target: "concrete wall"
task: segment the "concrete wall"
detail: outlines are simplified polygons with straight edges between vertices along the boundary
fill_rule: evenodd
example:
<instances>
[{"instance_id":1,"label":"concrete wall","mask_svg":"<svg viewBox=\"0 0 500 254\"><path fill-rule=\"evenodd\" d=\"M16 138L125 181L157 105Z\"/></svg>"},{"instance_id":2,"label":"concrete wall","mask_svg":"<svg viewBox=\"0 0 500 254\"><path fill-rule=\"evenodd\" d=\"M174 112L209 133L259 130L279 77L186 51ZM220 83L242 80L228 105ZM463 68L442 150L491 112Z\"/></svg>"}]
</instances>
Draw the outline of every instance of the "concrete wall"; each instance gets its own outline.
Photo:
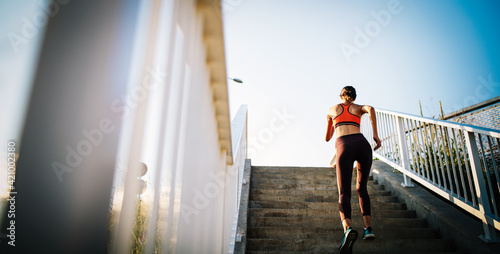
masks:
<instances>
[{"instance_id":1,"label":"concrete wall","mask_svg":"<svg viewBox=\"0 0 500 254\"><path fill-rule=\"evenodd\" d=\"M499 96L481 102L459 110L444 115L443 119L470 125L478 126L491 129L500 130L500 96Z\"/></svg>"},{"instance_id":2,"label":"concrete wall","mask_svg":"<svg viewBox=\"0 0 500 254\"><path fill-rule=\"evenodd\" d=\"M498 130L500 130L500 103L476 111L449 119L449 120L461 123L466 124L483 127Z\"/></svg>"},{"instance_id":3,"label":"concrete wall","mask_svg":"<svg viewBox=\"0 0 500 254\"><path fill-rule=\"evenodd\" d=\"M480 253L500 253L500 243L485 243L478 236L484 233L482 223L476 218L465 212L460 210L452 204L434 195L427 189L417 184L412 188L406 188L401 185L404 181L403 176L400 172L394 171L392 167L382 161L378 160L373 162L371 174L378 183L384 185L385 189L390 191L392 195L396 196L403 202L405 202L408 209L416 211L418 217L426 219L429 227L439 231L443 239L450 239L454 240L457 250L461 252Z\"/></svg>"}]
</instances>

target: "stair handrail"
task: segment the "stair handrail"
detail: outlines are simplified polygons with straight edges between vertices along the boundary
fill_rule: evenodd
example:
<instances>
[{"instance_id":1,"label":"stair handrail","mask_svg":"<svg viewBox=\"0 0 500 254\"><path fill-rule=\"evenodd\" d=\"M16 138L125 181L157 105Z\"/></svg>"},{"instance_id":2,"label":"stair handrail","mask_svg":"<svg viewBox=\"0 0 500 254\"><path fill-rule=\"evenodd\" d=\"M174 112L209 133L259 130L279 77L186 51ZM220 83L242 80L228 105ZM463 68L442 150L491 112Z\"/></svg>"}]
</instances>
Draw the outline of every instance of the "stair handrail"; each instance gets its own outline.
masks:
<instances>
[{"instance_id":1,"label":"stair handrail","mask_svg":"<svg viewBox=\"0 0 500 254\"><path fill-rule=\"evenodd\" d=\"M243 188L249 180L245 179L245 169L248 163L246 159L247 155L247 137L248 115L248 105L241 105L238 111L231 122L231 133L233 162L228 171L235 175L236 180L231 184L230 188L234 188L234 192L232 198L229 214L232 215L232 219L231 223L225 225L224 231L230 234L225 234L226 237L229 237L225 253L234 253L235 245L240 242L242 237L241 232L238 232L238 222L240 215L240 207Z\"/></svg>"},{"instance_id":2,"label":"stair handrail","mask_svg":"<svg viewBox=\"0 0 500 254\"><path fill-rule=\"evenodd\" d=\"M376 109L377 124L379 137L382 141L382 147L373 153L375 157L388 164L404 174L404 181L403 186L408 187L414 186L411 181L414 180L459 207L478 218L482 221L484 232L480 237L484 242L499 242L495 232L500 229L500 178L499 174L500 156L500 131L476 126L414 115L382 109ZM374 147L373 135L369 118L365 114L362 118L361 131Z\"/></svg>"}]
</instances>

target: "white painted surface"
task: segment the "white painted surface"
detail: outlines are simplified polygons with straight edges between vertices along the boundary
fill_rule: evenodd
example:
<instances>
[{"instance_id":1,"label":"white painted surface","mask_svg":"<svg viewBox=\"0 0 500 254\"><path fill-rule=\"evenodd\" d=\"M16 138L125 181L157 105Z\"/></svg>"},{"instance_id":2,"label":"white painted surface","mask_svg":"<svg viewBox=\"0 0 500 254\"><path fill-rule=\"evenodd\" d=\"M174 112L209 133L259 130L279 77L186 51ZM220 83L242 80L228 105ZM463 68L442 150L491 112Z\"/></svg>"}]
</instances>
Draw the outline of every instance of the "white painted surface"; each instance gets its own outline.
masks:
<instances>
[{"instance_id":1,"label":"white painted surface","mask_svg":"<svg viewBox=\"0 0 500 254\"><path fill-rule=\"evenodd\" d=\"M147 222L144 230L149 232L146 238L146 253L228 253L234 246L234 234L233 229L237 215L242 172L246 155L246 106L241 111L230 126L224 51L222 33L221 12L217 12L218 2L208 1L165 0L157 3L161 8L157 18L152 21L158 23L158 32L154 34L143 34L153 38L155 51L162 57L156 55L152 62L160 71L166 72L165 78L157 89L148 91L148 101L144 123L144 141L134 151L140 151L139 158L149 166L148 173L145 177L148 184L147 190L141 197L141 204L144 209ZM132 135L122 135L122 142L127 145ZM118 189L131 187L118 180L116 184ZM129 121L129 133L134 133L132 125L138 123ZM115 209L120 212L120 206L115 198ZM130 221L118 221L130 225L132 218L124 218ZM125 241L117 241L118 246L127 245ZM161 240L159 246L156 242L155 237ZM154 13L154 7L147 10ZM148 14L141 17L147 20ZM123 172L123 179L128 172Z\"/></svg>"}]
</instances>

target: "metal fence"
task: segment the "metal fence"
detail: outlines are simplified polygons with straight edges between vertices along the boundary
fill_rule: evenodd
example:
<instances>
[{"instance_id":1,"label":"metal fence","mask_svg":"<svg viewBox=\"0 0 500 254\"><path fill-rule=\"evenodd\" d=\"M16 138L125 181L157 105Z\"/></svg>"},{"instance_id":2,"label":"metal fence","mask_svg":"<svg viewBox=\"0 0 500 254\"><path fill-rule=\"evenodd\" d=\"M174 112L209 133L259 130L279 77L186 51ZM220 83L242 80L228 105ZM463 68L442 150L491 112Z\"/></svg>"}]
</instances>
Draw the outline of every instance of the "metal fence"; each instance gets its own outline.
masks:
<instances>
[{"instance_id":1,"label":"metal fence","mask_svg":"<svg viewBox=\"0 0 500 254\"><path fill-rule=\"evenodd\" d=\"M500 230L500 178L499 174L500 156L500 131L440 120L385 110L376 110L378 133L382 143L381 148L374 152L374 156L392 166L404 174L404 181L403 186L412 186L412 179L461 208L483 221L484 233L480 238L488 242L497 241L495 229ZM369 118L365 115L362 119L362 133L373 143L373 135Z\"/></svg>"}]
</instances>

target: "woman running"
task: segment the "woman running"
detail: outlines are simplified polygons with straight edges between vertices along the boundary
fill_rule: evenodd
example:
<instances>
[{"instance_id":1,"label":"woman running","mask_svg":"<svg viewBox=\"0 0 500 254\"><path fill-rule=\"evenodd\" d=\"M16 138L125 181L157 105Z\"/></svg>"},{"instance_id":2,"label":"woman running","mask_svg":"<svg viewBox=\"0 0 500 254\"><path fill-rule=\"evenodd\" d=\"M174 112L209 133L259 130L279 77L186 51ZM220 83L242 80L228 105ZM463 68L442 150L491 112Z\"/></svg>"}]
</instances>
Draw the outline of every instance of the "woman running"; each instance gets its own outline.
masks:
<instances>
[{"instance_id":1,"label":"woman running","mask_svg":"<svg viewBox=\"0 0 500 254\"><path fill-rule=\"evenodd\" d=\"M371 227L371 218L370 199L367 190L367 184L372 162L372 149L368 142L360 132L360 119L363 114L368 113L370 118L373 131L373 137L376 144L374 151L381 147L381 142L378 136L375 111L373 107L366 105L359 105L353 103L356 98L356 90L351 86L347 86L342 89L340 96L342 103L336 105L329 109L327 117L328 124L326 136L327 143L331 139L334 133L336 134L336 164L337 180L339 192L339 211L344 231L344 236L341 244L339 248L339 253L343 254L352 253L352 247L358 236L357 231L351 228L351 184L354 162L357 161L357 168L358 172L356 189L358 193L360 206L365 227L364 230L363 239L374 239L375 235Z\"/></svg>"}]
</instances>

